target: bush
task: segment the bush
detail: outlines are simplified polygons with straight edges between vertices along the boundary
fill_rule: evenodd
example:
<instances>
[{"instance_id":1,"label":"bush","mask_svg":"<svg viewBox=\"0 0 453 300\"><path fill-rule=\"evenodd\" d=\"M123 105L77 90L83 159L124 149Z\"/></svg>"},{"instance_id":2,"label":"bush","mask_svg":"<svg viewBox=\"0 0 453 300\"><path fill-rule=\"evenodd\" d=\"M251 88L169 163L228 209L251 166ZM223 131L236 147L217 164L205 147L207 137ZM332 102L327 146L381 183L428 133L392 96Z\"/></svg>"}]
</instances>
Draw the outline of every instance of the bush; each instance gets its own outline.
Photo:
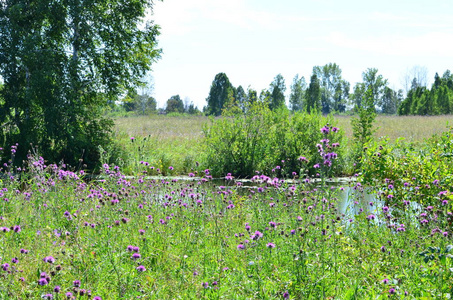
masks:
<instances>
[{"instance_id":1,"label":"bush","mask_svg":"<svg viewBox=\"0 0 453 300\"><path fill-rule=\"evenodd\" d=\"M412 201L425 205L440 206L444 205L440 199L445 187L453 187L453 139L451 138L453 131L452 127L440 135L435 135L424 143L423 147L416 147L410 143L399 140L393 145L388 144L388 140L383 140L375 142L370 142L364 149L364 155L361 161L362 171L360 179L364 184L372 186L376 189L382 188L376 183L385 181L387 186L390 182L392 186L391 191L387 191L387 194L391 194L402 206L401 197L405 194L410 193Z\"/></svg>"},{"instance_id":2,"label":"bush","mask_svg":"<svg viewBox=\"0 0 453 300\"><path fill-rule=\"evenodd\" d=\"M274 174L280 176L292 176L294 171L300 175L306 172L311 175L317 171L312 167L316 164L322 164L324 160L319 154L316 146L324 137L320 129L327 124L333 126L333 117L324 117L318 114L297 112L293 115L286 109L272 111L260 102L252 105L247 114L234 117L224 117L216 119L211 119L212 123L203 128L205 139L206 155L205 159L206 165L210 167L214 175L230 173L236 176L250 177L257 171L268 174ZM344 134L340 132L334 135L330 143L342 143ZM342 163L334 165L331 169L333 173L328 175L340 174L342 170ZM343 156L341 150L338 156L341 162ZM299 159L305 157L308 165Z\"/></svg>"}]
</instances>

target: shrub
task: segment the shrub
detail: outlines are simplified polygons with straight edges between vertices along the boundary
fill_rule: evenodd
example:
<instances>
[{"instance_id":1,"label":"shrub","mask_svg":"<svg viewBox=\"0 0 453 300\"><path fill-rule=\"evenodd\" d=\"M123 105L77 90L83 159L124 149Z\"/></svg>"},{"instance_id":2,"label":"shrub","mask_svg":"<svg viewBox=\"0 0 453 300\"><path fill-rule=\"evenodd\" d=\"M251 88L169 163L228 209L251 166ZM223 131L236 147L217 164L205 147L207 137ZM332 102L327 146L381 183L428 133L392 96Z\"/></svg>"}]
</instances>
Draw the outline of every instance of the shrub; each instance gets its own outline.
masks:
<instances>
[{"instance_id":1,"label":"shrub","mask_svg":"<svg viewBox=\"0 0 453 300\"><path fill-rule=\"evenodd\" d=\"M226 174L228 172L236 176L247 177L252 176L256 171L281 176L291 176L294 171L300 175L306 172L310 174L316 173L313 165L323 162L323 158L319 155L316 145L323 138L323 134L319 129L327 124L333 125L333 117L324 117L315 113L298 112L293 115L286 109L272 111L260 102L252 105L246 114L234 117L223 117L216 119L211 119L211 125L204 126L205 144L206 149L205 158L206 165L210 167L214 175ZM330 143L339 143L343 141L344 134L340 131ZM337 164L333 169L333 174L341 173L342 164ZM299 159L302 155L308 162L308 169ZM339 160L343 156L340 151Z\"/></svg>"}]
</instances>

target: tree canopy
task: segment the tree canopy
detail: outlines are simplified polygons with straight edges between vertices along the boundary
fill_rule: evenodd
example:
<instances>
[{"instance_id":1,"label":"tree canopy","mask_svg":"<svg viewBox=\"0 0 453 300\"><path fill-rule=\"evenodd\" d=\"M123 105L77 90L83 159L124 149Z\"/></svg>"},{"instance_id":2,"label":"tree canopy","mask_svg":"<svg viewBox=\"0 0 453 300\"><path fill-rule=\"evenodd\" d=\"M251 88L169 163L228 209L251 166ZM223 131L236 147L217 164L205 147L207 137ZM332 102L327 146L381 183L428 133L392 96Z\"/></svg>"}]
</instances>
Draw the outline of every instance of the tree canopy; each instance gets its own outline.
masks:
<instances>
[{"instance_id":1,"label":"tree canopy","mask_svg":"<svg viewBox=\"0 0 453 300\"><path fill-rule=\"evenodd\" d=\"M348 82L342 79L342 72L340 68L336 63L330 63L323 66L315 66L313 69L313 74L315 74L319 80L321 89L321 103L322 111L325 115L333 111L344 112L345 108L346 101L349 93L350 85Z\"/></svg>"},{"instance_id":2,"label":"tree canopy","mask_svg":"<svg viewBox=\"0 0 453 300\"><path fill-rule=\"evenodd\" d=\"M184 104L182 100L179 95L174 95L168 99L166 105L166 110L165 108L166 113L170 113L174 112L179 113L184 113L185 109Z\"/></svg>"},{"instance_id":3,"label":"tree canopy","mask_svg":"<svg viewBox=\"0 0 453 300\"><path fill-rule=\"evenodd\" d=\"M281 74L277 74L270 85L269 91L270 95L269 109L274 110L280 107L285 105L285 97L284 93L286 90L285 80Z\"/></svg>"},{"instance_id":4,"label":"tree canopy","mask_svg":"<svg viewBox=\"0 0 453 300\"><path fill-rule=\"evenodd\" d=\"M449 114L453 113L453 76L448 69L441 78L436 72L431 89L425 87L417 84L412 86L408 93L406 98L402 102L398 109L398 115L428 115Z\"/></svg>"},{"instance_id":5,"label":"tree canopy","mask_svg":"<svg viewBox=\"0 0 453 300\"><path fill-rule=\"evenodd\" d=\"M304 76L300 77L297 73L293 80L293 82L291 86L291 90L289 102L291 107L292 112L293 111L300 111L303 109L304 105L304 101L306 86L307 86Z\"/></svg>"},{"instance_id":6,"label":"tree canopy","mask_svg":"<svg viewBox=\"0 0 453 300\"><path fill-rule=\"evenodd\" d=\"M207 110L208 114L218 116L222 113L222 109L225 107L229 100L229 96L233 91L234 89L227 76L225 73L218 73L215 77L211 85L210 91L207 100L206 98L207 104Z\"/></svg>"},{"instance_id":7,"label":"tree canopy","mask_svg":"<svg viewBox=\"0 0 453 300\"><path fill-rule=\"evenodd\" d=\"M120 94L138 84L141 78L155 60L159 58L161 52L157 47L156 38L159 34L159 27L151 22L143 23L147 9L152 9L152 1L92 0L73 0L61 1L39 0L6 0L0 2L0 74L4 82L4 86L1 92L0 113L0 124L7 129L0 137L0 145L20 144L17 154L19 159L24 159L30 144L38 148L40 153L48 159L56 162L63 160L67 163L76 164L81 157L85 163L92 164L97 161L97 146L109 143L112 122L102 117L102 108L116 100Z\"/></svg>"}]
</instances>

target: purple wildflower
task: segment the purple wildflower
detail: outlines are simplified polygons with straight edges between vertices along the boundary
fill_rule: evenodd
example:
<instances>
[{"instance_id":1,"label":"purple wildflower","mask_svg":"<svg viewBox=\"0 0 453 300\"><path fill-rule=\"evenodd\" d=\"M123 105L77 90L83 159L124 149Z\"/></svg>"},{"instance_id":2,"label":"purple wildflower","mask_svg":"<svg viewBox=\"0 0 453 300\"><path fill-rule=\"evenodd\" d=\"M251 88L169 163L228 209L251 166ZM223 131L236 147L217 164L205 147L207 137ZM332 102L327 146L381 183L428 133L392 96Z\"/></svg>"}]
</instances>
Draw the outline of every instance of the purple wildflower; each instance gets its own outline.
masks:
<instances>
[{"instance_id":1,"label":"purple wildflower","mask_svg":"<svg viewBox=\"0 0 453 300\"><path fill-rule=\"evenodd\" d=\"M266 246L266 247L271 249L274 248L275 248L275 244L273 243L268 243Z\"/></svg>"},{"instance_id":2,"label":"purple wildflower","mask_svg":"<svg viewBox=\"0 0 453 300\"><path fill-rule=\"evenodd\" d=\"M55 262L55 258L51 256L47 256L42 260L45 262L53 264Z\"/></svg>"},{"instance_id":3,"label":"purple wildflower","mask_svg":"<svg viewBox=\"0 0 453 300\"><path fill-rule=\"evenodd\" d=\"M256 230L254 234L252 234L251 239L253 240L257 240L261 238L262 236L263 238L263 234L261 232L257 231Z\"/></svg>"},{"instance_id":4,"label":"purple wildflower","mask_svg":"<svg viewBox=\"0 0 453 300\"><path fill-rule=\"evenodd\" d=\"M146 268L142 265L139 266L135 269L139 272L143 272L146 271Z\"/></svg>"},{"instance_id":5,"label":"purple wildflower","mask_svg":"<svg viewBox=\"0 0 453 300\"><path fill-rule=\"evenodd\" d=\"M328 134L330 130L328 126L327 125L321 128L321 132L324 134Z\"/></svg>"},{"instance_id":6,"label":"purple wildflower","mask_svg":"<svg viewBox=\"0 0 453 300\"><path fill-rule=\"evenodd\" d=\"M4 271L8 271L10 265L7 263L2 264L1 266Z\"/></svg>"}]
</instances>

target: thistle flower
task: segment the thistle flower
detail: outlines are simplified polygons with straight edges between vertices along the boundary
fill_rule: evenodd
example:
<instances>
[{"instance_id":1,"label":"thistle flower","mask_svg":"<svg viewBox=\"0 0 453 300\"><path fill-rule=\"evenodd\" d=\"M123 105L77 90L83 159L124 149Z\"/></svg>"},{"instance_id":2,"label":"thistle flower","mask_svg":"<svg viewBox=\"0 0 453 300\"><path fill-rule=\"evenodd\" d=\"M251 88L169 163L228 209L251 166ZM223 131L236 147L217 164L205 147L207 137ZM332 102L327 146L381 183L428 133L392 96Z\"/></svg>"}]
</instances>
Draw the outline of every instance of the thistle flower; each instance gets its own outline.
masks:
<instances>
[{"instance_id":1,"label":"thistle flower","mask_svg":"<svg viewBox=\"0 0 453 300\"><path fill-rule=\"evenodd\" d=\"M49 263L53 264L55 262L55 258L51 256L48 256L44 257L43 261Z\"/></svg>"},{"instance_id":2,"label":"thistle flower","mask_svg":"<svg viewBox=\"0 0 453 300\"><path fill-rule=\"evenodd\" d=\"M130 257L134 260L136 260L141 258L141 255L139 253L135 253Z\"/></svg>"},{"instance_id":3,"label":"thistle flower","mask_svg":"<svg viewBox=\"0 0 453 300\"><path fill-rule=\"evenodd\" d=\"M327 125L325 126L320 129L322 133L327 135L329 133L330 129Z\"/></svg>"},{"instance_id":4,"label":"thistle flower","mask_svg":"<svg viewBox=\"0 0 453 300\"><path fill-rule=\"evenodd\" d=\"M251 239L253 240L257 240L263 237L263 234L261 232L257 231L255 231L255 233L251 235Z\"/></svg>"},{"instance_id":5,"label":"thistle flower","mask_svg":"<svg viewBox=\"0 0 453 300\"><path fill-rule=\"evenodd\" d=\"M1 266L4 271L8 271L10 265L7 263L2 264Z\"/></svg>"},{"instance_id":6,"label":"thistle flower","mask_svg":"<svg viewBox=\"0 0 453 300\"><path fill-rule=\"evenodd\" d=\"M271 249L274 248L275 248L275 244L273 243L268 243L266 246L266 247Z\"/></svg>"},{"instance_id":7,"label":"thistle flower","mask_svg":"<svg viewBox=\"0 0 453 300\"><path fill-rule=\"evenodd\" d=\"M135 269L139 272L143 272L146 271L146 268L142 265L139 266Z\"/></svg>"}]
</instances>

